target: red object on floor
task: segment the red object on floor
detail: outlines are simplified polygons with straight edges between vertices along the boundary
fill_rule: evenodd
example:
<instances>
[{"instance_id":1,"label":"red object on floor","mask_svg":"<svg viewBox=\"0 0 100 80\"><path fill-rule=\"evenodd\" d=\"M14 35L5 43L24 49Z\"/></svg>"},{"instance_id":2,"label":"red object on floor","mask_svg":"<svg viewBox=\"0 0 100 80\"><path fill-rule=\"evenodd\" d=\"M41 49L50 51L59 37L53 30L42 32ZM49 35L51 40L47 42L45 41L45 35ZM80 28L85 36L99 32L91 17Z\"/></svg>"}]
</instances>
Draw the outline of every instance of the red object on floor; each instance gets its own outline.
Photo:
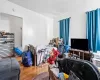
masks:
<instances>
[{"instance_id":1,"label":"red object on floor","mask_svg":"<svg viewBox=\"0 0 100 80\"><path fill-rule=\"evenodd\" d=\"M52 52L53 52L53 56L52 54L48 59L47 62L51 64L54 64L54 62L59 54L60 54L58 50L53 49Z\"/></svg>"}]
</instances>

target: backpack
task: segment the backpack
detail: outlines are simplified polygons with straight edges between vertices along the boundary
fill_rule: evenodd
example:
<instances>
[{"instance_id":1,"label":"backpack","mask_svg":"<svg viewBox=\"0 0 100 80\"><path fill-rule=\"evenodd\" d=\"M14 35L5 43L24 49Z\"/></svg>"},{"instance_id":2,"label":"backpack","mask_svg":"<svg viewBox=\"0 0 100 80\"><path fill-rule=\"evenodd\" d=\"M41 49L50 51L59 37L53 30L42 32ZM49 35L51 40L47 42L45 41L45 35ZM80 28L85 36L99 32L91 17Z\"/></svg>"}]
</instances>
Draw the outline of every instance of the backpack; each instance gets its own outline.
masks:
<instances>
[{"instance_id":1,"label":"backpack","mask_svg":"<svg viewBox=\"0 0 100 80\"><path fill-rule=\"evenodd\" d=\"M36 57L37 59L36 50L34 46L29 44L29 48L32 54L32 58L33 66L37 65L36 64L36 59L37 61Z\"/></svg>"},{"instance_id":2,"label":"backpack","mask_svg":"<svg viewBox=\"0 0 100 80\"><path fill-rule=\"evenodd\" d=\"M32 54L30 50L23 52L22 57L22 64L26 67L32 66L33 62L32 61Z\"/></svg>"},{"instance_id":3,"label":"backpack","mask_svg":"<svg viewBox=\"0 0 100 80\"><path fill-rule=\"evenodd\" d=\"M19 49L20 48L15 47L13 49L16 54L20 56L21 56L23 52Z\"/></svg>"}]
</instances>

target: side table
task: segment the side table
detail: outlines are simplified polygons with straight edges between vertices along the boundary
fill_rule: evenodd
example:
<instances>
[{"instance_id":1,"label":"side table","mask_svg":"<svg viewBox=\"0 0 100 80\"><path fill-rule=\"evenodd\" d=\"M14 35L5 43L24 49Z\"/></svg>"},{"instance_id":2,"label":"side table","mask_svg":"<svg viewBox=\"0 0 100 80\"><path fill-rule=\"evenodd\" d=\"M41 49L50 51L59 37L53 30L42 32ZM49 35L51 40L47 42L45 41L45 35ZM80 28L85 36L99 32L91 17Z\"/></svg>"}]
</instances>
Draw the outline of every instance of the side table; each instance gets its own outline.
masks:
<instances>
[{"instance_id":1,"label":"side table","mask_svg":"<svg viewBox=\"0 0 100 80\"><path fill-rule=\"evenodd\" d=\"M51 79L52 80L59 80L57 77L58 72L59 74L59 69L58 68L54 68L49 65L48 67L49 75L49 80Z\"/></svg>"}]
</instances>

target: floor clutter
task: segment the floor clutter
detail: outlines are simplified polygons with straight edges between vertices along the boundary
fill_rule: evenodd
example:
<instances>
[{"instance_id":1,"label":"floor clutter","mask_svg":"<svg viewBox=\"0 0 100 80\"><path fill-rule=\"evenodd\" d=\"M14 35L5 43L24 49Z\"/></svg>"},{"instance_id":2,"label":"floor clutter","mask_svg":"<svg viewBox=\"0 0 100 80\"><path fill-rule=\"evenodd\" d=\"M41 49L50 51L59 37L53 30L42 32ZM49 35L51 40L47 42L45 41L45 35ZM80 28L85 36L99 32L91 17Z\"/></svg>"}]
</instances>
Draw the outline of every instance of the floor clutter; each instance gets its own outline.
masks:
<instances>
[{"instance_id":1,"label":"floor clutter","mask_svg":"<svg viewBox=\"0 0 100 80\"><path fill-rule=\"evenodd\" d=\"M58 38L56 39L54 39L50 41L49 45L44 45L35 47L31 45L27 45L21 56L22 56L22 63L25 67L29 67L36 63L36 66L40 66L45 63L48 63L49 65L49 77L48 75L44 75L44 73L42 74L37 75L37 77L32 80L37 80L40 76L42 80L42 76L43 78L43 80L47 79L56 80L83 80L81 79L86 80L91 80L89 79L94 80L92 79L96 78L96 80L99 80L99 77L96 77L96 70L98 72L97 76L99 76L100 75L98 71L95 66L91 65L91 62L89 62L82 60L81 59L78 54L71 53L70 51L71 50L69 46L65 45L64 44L62 39L59 40ZM87 76L86 77L84 73L85 71L88 72L84 69L87 68L89 71L91 68L91 73L92 71L95 75L93 78L91 78ZM87 73L91 75L92 77L93 75L89 72ZM89 58L90 61L91 56L91 54ZM77 71L81 72L81 74L77 72ZM69 52L70 52L69 55L68 52ZM86 57L85 54L84 56ZM78 67L78 71L77 69ZM67 57L66 55L67 54ZM83 69L80 69L81 68ZM45 76L47 77L44 77Z\"/></svg>"},{"instance_id":2,"label":"floor clutter","mask_svg":"<svg viewBox=\"0 0 100 80\"><path fill-rule=\"evenodd\" d=\"M24 51L18 50L18 47L17 49L16 47L17 51L14 51L17 53L15 54L22 57L22 63L25 67L29 67L35 65L33 64L37 64L34 66L40 66L45 63L49 63L51 65L55 64L57 59L58 55L62 55L62 53L66 52L69 50L66 51L65 47L64 46L63 41L58 39L58 38L53 39L52 41L50 41L49 45L45 45L34 47L35 46L28 44L30 45L25 46L25 47ZM66 78L65 75L68 75L64 73L63 72L64 76L62 76ZM60 73L58 74L59 76L59 78L61 78Z\"/></svg>"},{"instance_id":3,"label":"floor clutter","mask_svg":"<svg viewBox=\"0 0 100 80\"><path fill-rule=\"evenodd\" d=\"M64 44L63 39L55 38L51 40L50 41L48 45L34 46L30 44L25 46L24 50L21 50L21 49L17 47L13 47L12 50L12 54L14 54L10 56L6 55L7 56L5 58L7 59L2 59L1 63L2 62L6 64L5 65L9 66L6 69L2 68L1 72L5 70L7 71L8 70L5 75L9 75L8 74L10 70L12 75L10 75L7 77L4 78L9 80L10 80L14 77L16 77L15 80L18 80L20 76L20 68L18 63L16 59L11 57L21 57L21 62L20 64L24 66L23 70L21 67L21 72L26 68L30 67L35 66L35 69L37 66L42 68L43 66L43 64L48 64L48 72L45 72L37 74L35 78L32 79L35 80L99 80L100 78L100 74L97 68L93 65L91 61L92 61L93 55L90 54L90 52L86 52L81 50L71 49L70 46ZM2 43L0 44L6 44L7 46L8 42L10 44L12 39L10 36L11 39L7 40L8 36L4 36L7 35L14 35L13 33L1 32L0 33L0 38L4 38ZM4 64L0 63L1 67L3 67ZM13 75L13 71L17 71L14 73ZM10 46L10 49L12 45L8 45ZM6 58L7 57L9 57L10 58ZM7 61L5 60L8 59ZM89 61L84 61L87 60ZM9 79L8 78L9 76Z\"/></svg>"}]
</instances>

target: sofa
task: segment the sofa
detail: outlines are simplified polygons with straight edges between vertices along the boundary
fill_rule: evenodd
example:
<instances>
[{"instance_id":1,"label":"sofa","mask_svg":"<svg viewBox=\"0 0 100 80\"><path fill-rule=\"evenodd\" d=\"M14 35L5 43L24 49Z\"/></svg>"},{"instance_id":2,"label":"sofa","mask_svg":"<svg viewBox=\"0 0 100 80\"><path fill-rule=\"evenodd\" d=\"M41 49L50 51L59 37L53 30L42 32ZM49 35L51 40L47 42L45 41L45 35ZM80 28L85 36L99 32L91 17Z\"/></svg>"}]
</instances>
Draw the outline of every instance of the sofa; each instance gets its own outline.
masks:
<instances>
[{"instance_id":1,"label":"sofa","mask_svg":"<svg viewBox=\"0 0 100 80\"><path fill-rule=\"evenodd\" d=\"M2 58L4 59L0 59L0 80L19 80L20 76L20 66L17 60L15 59L17 58Z\"/></svg>"}]
</instances>

